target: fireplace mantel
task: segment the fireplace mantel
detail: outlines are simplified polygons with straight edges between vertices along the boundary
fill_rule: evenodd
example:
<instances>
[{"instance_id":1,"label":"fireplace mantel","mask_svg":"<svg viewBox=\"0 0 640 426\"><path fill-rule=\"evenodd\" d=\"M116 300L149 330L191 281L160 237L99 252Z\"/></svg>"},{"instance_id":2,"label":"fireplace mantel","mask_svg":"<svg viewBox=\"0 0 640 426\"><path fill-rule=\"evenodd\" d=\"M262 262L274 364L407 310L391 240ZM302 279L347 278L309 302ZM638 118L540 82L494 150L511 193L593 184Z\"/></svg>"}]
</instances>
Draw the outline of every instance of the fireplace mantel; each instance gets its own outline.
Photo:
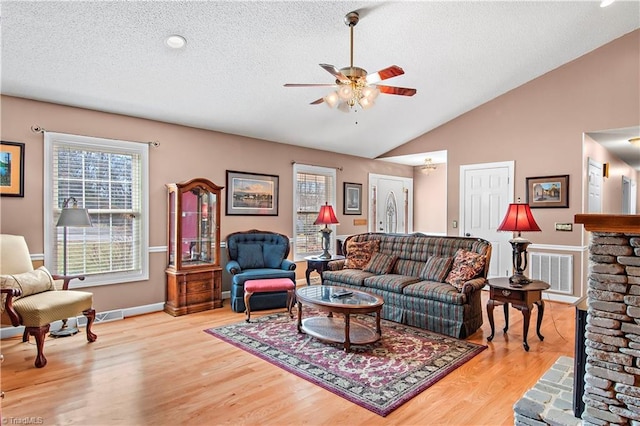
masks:
<instances>
[{"instance_id":1,"label":"fireplace mantel","mask_svg":"<svg viewBox=\"0 0 640 426\"><path fill-rule=\"evenodd\" d=\"M639 395L637 384L640 373L638 361L640 334L640 215L579 214L573 219L591 233L589 237L589 272L587 284L588 313L585 328L585 340L580 349L586 353L584 384L581 397L585 407L581 417L585 424L636 424L640 419L640 408L634 401ZM579 352L576 348L576 361Z\"/></svg>"},{"instance_id":2,"label":"fireplace mantel","mask_svg":"<svg viewBox=\"0 0 640 426\"><path fill-rule=\"evenodd\" d=\"M636 233L640 232L640 215L624 215L602 214L577 214L574 218L574 223L583 224L587 231L596 232L631 232Z\"/></svg>"}]
</instances>

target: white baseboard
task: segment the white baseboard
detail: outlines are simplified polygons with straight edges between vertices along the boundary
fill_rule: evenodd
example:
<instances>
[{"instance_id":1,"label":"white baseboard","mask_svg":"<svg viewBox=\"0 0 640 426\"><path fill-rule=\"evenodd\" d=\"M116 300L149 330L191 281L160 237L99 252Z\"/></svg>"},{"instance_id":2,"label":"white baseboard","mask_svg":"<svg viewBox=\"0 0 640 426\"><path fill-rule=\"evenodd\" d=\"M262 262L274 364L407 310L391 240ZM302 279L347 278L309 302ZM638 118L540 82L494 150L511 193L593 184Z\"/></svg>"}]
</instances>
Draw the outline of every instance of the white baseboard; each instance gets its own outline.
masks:
<instances>
[{"instance_id":1,"label":"white baseboard","mask_svg":"<svg viewBox=\"0 0 640 426\"><path fill-rule=\"evenodd\" d=\"M100 312L96 312L96 318L94 324L121 320L128 317L162 311L164 307L164 302L146 305ZM0 339L9 338L22 335L24 331L24 326L18 327L6 327L0 328ZM77 326L82 327L86 326L87 318L81 315L74 318L70 318L68 322L68 326ZM62 326L62 321L51 322L50 330L53 331L59 330ZM230 293L228 290L222 293L222 299L230 299Z\"/></svg>"}]
</instances>

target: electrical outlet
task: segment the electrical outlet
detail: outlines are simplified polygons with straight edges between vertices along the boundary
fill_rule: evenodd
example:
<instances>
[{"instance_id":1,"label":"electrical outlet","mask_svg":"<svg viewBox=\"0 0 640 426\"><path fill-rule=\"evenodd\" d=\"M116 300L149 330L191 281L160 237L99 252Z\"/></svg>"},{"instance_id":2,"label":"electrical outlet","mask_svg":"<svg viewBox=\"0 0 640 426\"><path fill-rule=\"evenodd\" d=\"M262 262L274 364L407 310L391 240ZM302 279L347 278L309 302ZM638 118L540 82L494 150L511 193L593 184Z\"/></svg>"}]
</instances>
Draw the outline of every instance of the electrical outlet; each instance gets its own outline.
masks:
<instances>
[{"instance_id":1,"label":"electrical outlet","mask_svg":"<svg viewBox=\"0 0 640 426\"><path fill-rule=\"evenodd\" d=\"M572 231L572 223L555 223L555 230L558 231Z\"/></svg>"}]
</instances>

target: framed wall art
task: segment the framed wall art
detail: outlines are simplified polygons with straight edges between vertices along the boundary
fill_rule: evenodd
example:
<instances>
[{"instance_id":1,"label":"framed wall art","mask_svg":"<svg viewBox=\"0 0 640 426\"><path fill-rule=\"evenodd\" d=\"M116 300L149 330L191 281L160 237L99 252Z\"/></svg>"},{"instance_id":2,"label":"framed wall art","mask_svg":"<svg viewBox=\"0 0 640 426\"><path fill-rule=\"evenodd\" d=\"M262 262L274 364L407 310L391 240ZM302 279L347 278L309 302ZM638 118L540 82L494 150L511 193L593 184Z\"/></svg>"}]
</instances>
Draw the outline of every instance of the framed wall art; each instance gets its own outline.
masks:
<instances>
[{"instance_id":1,"label":"framed wall art","mask_svg":"<svg viewBox=\"0 0 640 426\"><path fill-rule=\"evenodd\" d=\"M569 175L558 175L556 176L530 177L526 178L526 199L531 208L569 208Z\"/></svg>"},{"instance_id":2,"label":"framed wall art","mask_svg":"<svg viewBox=\"0 0 640 426\"><path fill-rule=\"evenodd\" d=\"M270 216L278 216L278 196L279 176L226 170L226 215Z\"/></svg>"},{"instance_id":3,"label":"framed wall art","mask_svg":"<svg viewBox=\"0 0 640 426\"><path fill-rule=\"evenodd\" d=\"M0 141L0 196L24 197L24 144L14 142Z\"/></svg>"},{"instance_id":4,"label":"framed wall art","mask_svg":"<svg viewBox=\"0 0 640 426\"><path fill-rule=\"evenodd\" d=\"M362 184L354 183L344 182L343 195L344 195L343 206L343 214L348 215L362 215Z\"/></svg>"}]
</instances>

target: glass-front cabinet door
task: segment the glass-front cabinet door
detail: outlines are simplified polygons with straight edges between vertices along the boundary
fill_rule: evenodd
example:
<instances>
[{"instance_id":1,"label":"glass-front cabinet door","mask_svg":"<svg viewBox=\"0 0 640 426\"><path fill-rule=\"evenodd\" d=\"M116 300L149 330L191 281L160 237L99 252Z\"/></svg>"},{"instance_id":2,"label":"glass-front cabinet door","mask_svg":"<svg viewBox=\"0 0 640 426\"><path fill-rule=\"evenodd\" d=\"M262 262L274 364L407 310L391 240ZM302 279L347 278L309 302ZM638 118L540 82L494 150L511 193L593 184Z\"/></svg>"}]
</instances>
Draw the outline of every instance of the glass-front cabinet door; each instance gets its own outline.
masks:
<instances>
[{"instance_id":1,"label":"glass-front cabinet door","mask_svg":"<svg viewBox=\"0 0 640 426\"><path fill-rule=\"evenodd\" d=\"M167 185L169 195L168 200L169 220L168 233L169 247L168 266L177 270L206 265L219 265L219 238L220 192L222 188L205 179L194 179L184 183L173 183Z\"/></svg>"},{"instance_id":2,"label":"glass-front cabinet door","mask_svg":"<svg viewBox=\"0 0 640 426\"><path fill-rule=\"evenodd\" d=\"M164 310L175 316L196 311L192 305L197 304L200 311L211 303L221 306L221 300L210 300L206 297L209 290L216 292L216 285L220 288L220 195L223 188L204 178L197 178L186 182L167 184L168 194L168 235L167 286L168 299Z\"/></svg>"}]
</instances>

